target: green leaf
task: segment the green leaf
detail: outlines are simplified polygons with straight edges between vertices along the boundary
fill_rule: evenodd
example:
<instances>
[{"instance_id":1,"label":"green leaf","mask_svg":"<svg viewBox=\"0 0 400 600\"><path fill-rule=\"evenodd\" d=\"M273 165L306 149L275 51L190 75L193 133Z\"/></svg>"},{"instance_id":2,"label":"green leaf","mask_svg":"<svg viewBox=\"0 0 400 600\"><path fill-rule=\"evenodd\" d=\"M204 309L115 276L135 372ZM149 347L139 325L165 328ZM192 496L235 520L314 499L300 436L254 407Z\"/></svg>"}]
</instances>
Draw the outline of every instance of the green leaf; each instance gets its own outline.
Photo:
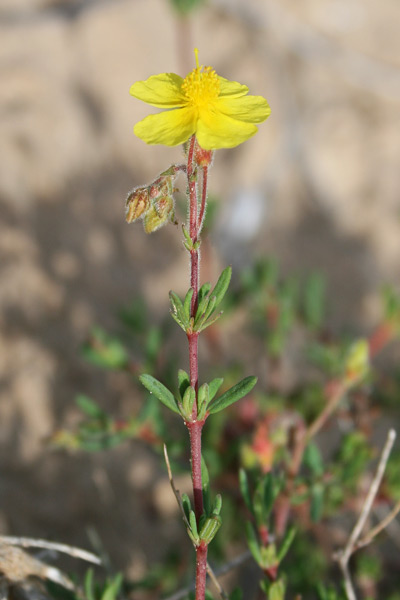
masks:
<instances>
[{"instance_id":1,"label":"green leaf","mask_svg":"<svg viewBox=\"0 0 400 600\"><path fill-rule=\"evenodd\" d=\"M253 513L253 507L250 492L247 475L245 470L242 467L239 471L239 484L242 495L246 505L249 511Z\"/></svg>"},{"instance_id":2,"label":"green leaf","mask_svg":"<svg viewBox=\"0 0 400 600\"><path fill-rule=\"evenodd\" d=\"M289 550L292 543L296 534L296 530L294 527L290 527L288 531L286 532L281 545L278 552L277 557L278 563L280 563L283 559Z\"/></svg>"},{"instance_id":3,"label":"green leaf","mask_svg":"<svg viewBox=\"0 0 400 600\"><path fill-rule=\"evenodd\" d=\"M229 600L242 600L243 596L243 592L242 592L241 588L237 587L230 593L229 598Z\"/></svg>"},{"instance_id":4,"label":"green leaf","mask_svg":"<svg viewBox=\"0 0 400 600\"><path fill-rule=\"evenodd\" d=\"M223 312L220 312L213 317L209 319L209 320L205 322L203 321L196 327L196 331L199 332L201 332L213 324L222 316Z\"/></svg>"},{"instance_id":5,"label":"green leaf","mask_svg":"<svg viewBox=\"0 0 400 600\"><path fill-rule=\"evenodd\" d=\"M85 596L86 600L96 600L94 590L94 572L92 568L90 568L87 572L84 581L84 588Z\"/></svg>"},{"instance_id":6,"label":"green leaf","mask_svg":"<svg viewBox=\"0 0 400 600\"><path fill-rule=\"evenodd\" d=\"M199 387L197 405L198 409L198 413L197 418L200 420L204 418L206 413L206 409L209 403L209 388L207 383L206 383Z\"/></svg>"},{"instance_id":7,"label":"green leaf","mask_svg":"<svg viewBox=\"0 0 400 600\"><path fill-rule=\"evenodd\" d=\"M200 539L204 541L209 544L215 536L219 529L222 523L220 516L214 516L206 519L200 531Z\"/></svg>"},{"instance_id":8,"label":"green leaf","mask_svg":"<svg viewBox=\"0 0 400 600\"><path fill-rule=\"evenodd\" d=\"M323 475L324 471L324 467L323 463L322 456L317 446L313 443L309 443L305 450L304 455L304 463L310 470L314 476L319 477Z\"/></svg>"},{"instance_id":9,"label":"green leaf","mask_svg":"<svg viewBox=\"0 0 400 600\"><path fill-rule=\"evenodd\" d=\"M209 399L211 402L215 396L223 383L224 379L222 378L215 378L208 384L209 388Z\"/></svg>"},{"instance_id":10,"label":"green leaf","mask_svg":"<svg viewBox=\"0 0 400 600\"><path fill-rule=\"evenodd\" d=\"M252 390L257 382L257 377L253 376L248 376L227 391L221 396L210 403L208 410L209 413L212 414L216 413L224 409L239 400Z\"/></svg>"},{"instance_id":11,"label":"green leaf","mask_svg":"<svg viewBox=\"0 0 400 600\"><path fill-rule=\"evenodd\" d=\"M273 582L270 587L269 590L268 600L284 600L285 594L285 586L284 582L281 578L280 580Z\"/></svg>"},{"instance_id":12,"label":"green leaf","mask_svg":"<svg viewBox=\"0 0 400 600\"><path fill-rule=\"evenodd\" d=\"M75 401L78 407L88 416L93 418L100 419L106 417L106 413L92 400L86 395L81 394L77 396Z\"/></svg>"},{"instance_id":13,"label":"green leaf","mask_svg":"<svg viewBox=\"0 0 400 600\"><path fill-rule=\"evenodd\" d=\"M215 498L214 505L212 513L214 516L218 516L220 513L222 506L222 498L221 494L217 494Z\"/></svg>"},{"instance_id":14,"label":"green leaf","mask_svg":"<svg viewBox=\"0 0 400 600\"><path fill-rule=\"evenodd\" d=\"M188 373L181 369L179 369L178 374L178 383L179 393L181 397L182 399L186 390L190 385L190 379Z\"/></svg>"},{"instance_id":15,"label":"green leaf","mask_svg":"<svg viewBox=\"0 0 400 600\"><path fill-rule=\"evenodd\" d=\"M125 369L130 361L126 350L118 338L112 337L100 328L96 327L92 330L89 342L83 346L82 353L86 359L97 366L114 370Z\"/></svg>"},{"instance_id":16,"label":"green leaf","mask_svg":"<svg viewBox=\"0 0 400 600\"><path fill-rule=\"evenodd\" d=\"M247 521L246 524L246 535L247 541L250 551L258 565L262 566L262 557L260 548L258 540L254 529L252 524Z\"/></svg>"},{"instance_id":17,"label":"green leaf","mask_svg":"<svg viewBox=\"0 0 400 600\"><path fill-rule=\"evenodd\" d=\"M170 290L169 294L171 306L172 307L171 312L172 316L176 321L180 325L185 332L187 330L188 324L185 313L183 304L181 300L177 294Z\"/></svg>"},{"instance_id":18,"label":"green leaf","mask_svg":"<svg viewBox=\"0 0 400 600\"><path fill-rule=\"evenodd\" d=\"M191 304L194 291L191 287L186 294L183 306L184 313L187 320L188 321L190 320L191 316Z\"/></svg>"},{"instance_id":19,"label":"green leaf","mask_svg":"<svg viewBox=\"0 0 400 600\"><path fill-rule=\"evenodd\" d=\"M175 399L172 393L160 382L152 376L148 374L142 374L139 378L144 387L157 398L166 406L175 413L180 414L180 412Z\"/></svg>"},{"instance_id":20,"label":"green leaf","mask_svg":"<svg viewBox=\"0 0 400 600\"><path fill-rule=\"evenodd\" d=\"M182 402L184 417L187 419L191 419L192 412L193 408L196 398L196 394L195 389L190 386L186 389L186 390L183 397Z\"/></svg>"},{"instance_id":21,"label":"green leaf","mask_svg":"<svg viewBox=\"0 0 400 600\"><path fill-rule=\"evenodd\" d=\"M210 317L214 310L217 304L216 298L215 296L211 296L204 314L203 323Z\"/></svg>"},{"instance_id":22,"label":"green leaf","mask_svg":"<svg viewBox=\"0 0 400 600\"><path fill-rule=\"evenodd\" d=\"M260 480L256 488L253 501L254 509L257 525L261 526L266 523L270 515L273 505L276 496L273 483L273 475L269 472Z\"/></svg>"},{"instance_id":23,"label":"green leaf","mask_svg":"<svg viewBox=\"0 0 400 600\"><path fill-rule=\"evenodd\" d=\"M202 454L201 461L201 465L202 487L204 507L204 511L206 514L210 514L211 505L209 479L209 474L207 466L204 458Z\"/></svg>"},{"instance_id":24,"label":"green leaf","mask_svg":"<svg viewBox=\"0 0 400 600\"><path fill-rule=\"evenodd\" d=\"M185 240L184 243L185 248L190 252L192 249L193 251L193 243L191 239L190 235L185 226L184 224L182 227L182 228ZM172 0L173 2L175 1L173 0Z\"/></svg>"},{"instance_id":25,"label":"green leaf","mask_svg":"<svg viewBox=\"0 0 400 600\"><path fill-rule=\"evenodd\" d=\"M313 522L317 522L321 517L323 509L324 495L324 488L321 483L317 483L312 486L311 493L311 497L310 516Z\"/></svg>"},{"instance_id":26,"label":"green leaf","mask_svg":"<svg viewBox=\"0 0 400 600\"><path fill-rule=\"evenodd\" d=\"M198 303L199 305L208 294L211 288L211 283L207 282L208 283L204 283L201 287L198 294Z\"/></svg>"},{"instance_id":27,"label":"green leaf","mask_svg":"<svg viewBox=\"0 0 400 600\"><path fill-rule=\"evenodd\" d=\"M199 536L198 535L197 524L195 514L193 510L191 510L189 514L189 521L192 534L195 539L198 540Z\"/></svg>"},{"instance_id":28,"label":"green leaf","mask_svg":"<svg viewBox=\"0 0 400 600\"><path fill-rule=\"evenodd\" d=\"M117 597L122 585L123 579L123 574L119 573L108 583L101 597L101 600L115 600Z\"/></svg>"},{"instance_id":29,"label":"green leaf","mask_svg":"<svg viewBox=\"0 0 400 600\"><path fill-rule=\"evenodd\" d=\"M200 300L199 298L198 306L196 311L195 320L194 322L196 326L199 322L203 322L205 319L205 313L207 309L209 303L209 298L206 296Z\"/></svg>"},{"instance_id":30,"label":"green leaf","mask_svg":"<svg viewBox=\"0 0 400 600\"><path fill-rule=\"evenodd\" d=\"M216 300L215 307L221 302L229 286L232 274L232 268L229 266L224 269L219 278L213 290L210 294L211 297L215 296Z\"/></svg>"},{"instance_id":31,"label":"green leaf","mask_svg":"<svg viewBox=\"0 0 400 600\"><path fill-rule=\"evenodd\" d=\"M189 517L191 509L191 503L188 494L184 493L183 493L181 497L182 505L187 519L189 522Z\"/></svg>"}]
</instances>

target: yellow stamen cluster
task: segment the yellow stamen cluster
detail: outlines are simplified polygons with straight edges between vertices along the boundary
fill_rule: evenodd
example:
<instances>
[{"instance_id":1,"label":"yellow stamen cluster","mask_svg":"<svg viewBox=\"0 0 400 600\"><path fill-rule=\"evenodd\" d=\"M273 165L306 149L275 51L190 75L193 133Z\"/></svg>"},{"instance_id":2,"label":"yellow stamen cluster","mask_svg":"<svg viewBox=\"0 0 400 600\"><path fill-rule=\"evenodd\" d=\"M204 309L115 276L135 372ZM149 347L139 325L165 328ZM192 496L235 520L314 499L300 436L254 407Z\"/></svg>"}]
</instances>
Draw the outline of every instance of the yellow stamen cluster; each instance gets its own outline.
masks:
<instances>
[{"instance_id":1,"label":"yellow stamen cluster","mask_svg":"<svg viewBox=\"0 0 400 600\"><path fill-rule=\"evenodd\" d=\"M189 103L193 106L201 107L202 106L207 106L218 98L220 90L220 83L215 70L210 67L205 67L203 71L201 67L195 67L185 78L182 84L182 89Z\"/></svg>"}]
</instances>

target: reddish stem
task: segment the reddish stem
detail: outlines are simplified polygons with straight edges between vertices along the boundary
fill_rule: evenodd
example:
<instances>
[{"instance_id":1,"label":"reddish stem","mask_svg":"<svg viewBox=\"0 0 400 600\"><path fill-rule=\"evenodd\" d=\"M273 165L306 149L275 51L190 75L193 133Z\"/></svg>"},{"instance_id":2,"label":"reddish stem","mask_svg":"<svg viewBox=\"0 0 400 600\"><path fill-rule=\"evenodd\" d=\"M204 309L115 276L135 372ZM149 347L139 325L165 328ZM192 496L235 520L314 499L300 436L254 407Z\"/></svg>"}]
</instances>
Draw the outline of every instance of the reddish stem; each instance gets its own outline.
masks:
<instances>
[{"instance_id":1,"label":"reddish stem","mask_svg":"<svg viewBox=\"0 0 400 600\"><path fill-rule=\"evenodd\" d=\"M196 141L195 135L190 140L188 154L187 173L189 193L189 233L193 245L197 242L198 232L197 214L198 210L197 201L197 170L193 160ZM192 315L194 317L197 306L199 283L199 250L194 248L190 251L191 273L190 277L193 294L191 305L191 311Z\"/></svg>"},{"instance_id":2,"label":"reddish stem","mask_svg":"<svg viewBox=\"0 0 400 600\"><path fill-rule=\"evenodd\" d=\"M196 597L195 595L196 600L202 600L205 598L206 586L207 564L207 552L208 548L206 543L202 541L196 550Z\"/></svg>"},{"instance_id":3,"label":"reddish stem","mask_svg":"<svg viewBox=\"0 0 400 600\"><path fill-rule=\"evenodd\" d=\"M204 420L197 421L198 408L197 404L198 384L198 332L192 332L187 334L189 346L190 385L196 390L196 401L193 408L192 419L186 423L189 432L190 440L192 478L195 516L198 525L204 510L203 501L201 467L201 436ZM188 152L187 173L189 196L189 233L192 245L190 252L190 281L193 294L191 305L191 316L194 317L197 309L199 286L199 249L194 247L199 237L200 223L204 216L205 199L200 216L200 221L198 221L197 176L197 167L194 162L194 154L196 139L194 135L190 140ZM202 540L196 548L196 600L204 600L206 588L207 551L209 546ZM202 198L206 196L207 177L203 181Z\"/></svg>"},{"instance_id":4,"label":"reddish stem","mask_svg":"<svg viewBox=\"0 0 400 600\"><path fill-rule=\"evenodd\" d=\"M204 509L203 504L202 484L201 467L201 434L204 421L197 421L197 420L187 424L190 438L191 452L192 477L195 515L198 523Z\"/></svg>"}]
</instances>

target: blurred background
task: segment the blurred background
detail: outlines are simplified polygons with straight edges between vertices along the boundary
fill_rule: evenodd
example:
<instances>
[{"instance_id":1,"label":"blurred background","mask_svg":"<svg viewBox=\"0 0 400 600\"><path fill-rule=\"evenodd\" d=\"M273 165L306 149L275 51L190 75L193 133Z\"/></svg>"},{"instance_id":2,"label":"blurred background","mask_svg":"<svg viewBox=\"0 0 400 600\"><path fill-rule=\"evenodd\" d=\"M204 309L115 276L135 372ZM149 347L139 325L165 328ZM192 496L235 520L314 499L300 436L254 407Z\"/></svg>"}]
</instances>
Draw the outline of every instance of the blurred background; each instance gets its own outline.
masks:
<instances>
[{"instance_id":1,"label":"blurred background","mask_svg":"<svg viewBox=\"0 0 400 600\"><path fill-rule=\"evenodd\" d=\"M100 539L114 566L135 578L152 562L162 560L165 542L180 529L179 521L169 519L176 511L160 459L137 442L95 455L49 450L45 442L61 427L72 426L80 419L73 399L80 391L96 399L102 407L117 414L128 414L140 401L140 394L132 391L129 374L98 372L79 353L94 324L113 329L119 308L143 295L154 324L160 322L168 311L168 291L185 292L189 270L179 228L170 225L147 237L140 224L126 225L123 207L128 190L152 179L171 164L182 160L182 148L148 147L133 135L133 124L153 110L128 95L131 83L168 70L184 76L194 65L193 47L199 47L201 64L212 65L221 76L247 84L251 93L267 97L273 113L254 139L233 150L217 152L210 178L210 192L218 201L210 249L202 265L213 281L225 264L233 264L234 273L262 254L278 259L283 274L307 275L315 270L326 276L330 327L354 335L367 334L380 315L379 291L383 283L397 284L400 267L400 73L399 2L395 0L210 0L200 3L185 17L172 0L0 0L0 269L0 534L44 537L88 547L90 536ZM226 351L235 346L234 327ZM204 364L211 357L203 351Z\"/></svg>"}]
</instances>

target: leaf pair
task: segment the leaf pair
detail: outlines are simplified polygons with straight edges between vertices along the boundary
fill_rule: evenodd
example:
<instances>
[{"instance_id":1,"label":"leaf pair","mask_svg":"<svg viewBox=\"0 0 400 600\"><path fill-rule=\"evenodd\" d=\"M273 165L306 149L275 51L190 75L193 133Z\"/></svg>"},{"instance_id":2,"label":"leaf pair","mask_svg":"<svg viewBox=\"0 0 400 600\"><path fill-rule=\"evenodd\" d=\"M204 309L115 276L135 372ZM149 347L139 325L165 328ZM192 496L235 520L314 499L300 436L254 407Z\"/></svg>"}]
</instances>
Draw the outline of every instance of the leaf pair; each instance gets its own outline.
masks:
<instances>
[{"instance_id":1,"label":"leaf pair","mask_svg":"<svg viewBox=\"0 0 400 600\"><path fill-rule=\"evenodd\" d=\"M181 328L187 333L200 332L215 322L220 317L222 313L214 314L216 308L224 298L230 282L232 271L231 267L227 267L221 274L213 290L211 291L211 283L206 283L201 286L198 296L196 314L192 316L192 308L193 288L189 289L183 302L179 296L173 291L169 293L171 305L171 315Z\"/></svg>"},{"instance_id":2,"label":"leaf pair","mask_svg":"<svg viewBox=\"0 0 400 600\"><path fill-rule=\"evenodd\" d=\"M219 412L225 408L239 400L252 390L258 379L252 375L244 379L232 387L219 397L214 399L214 398L223 382L223 378L217 378L213 380L208 384L204 384L200 387L197 398L197 419L202 420L209 414L213 414ZM160 382L152 376L148 374L141 375L139 379L146 389L164 404L167 408L183 417L185 421L190 421L194 404L196 398L194 389L190 387L189 375L181 369L178 374L179 393L180 398L176 399L174 395Z\"/></svg>"}]
</instances>

